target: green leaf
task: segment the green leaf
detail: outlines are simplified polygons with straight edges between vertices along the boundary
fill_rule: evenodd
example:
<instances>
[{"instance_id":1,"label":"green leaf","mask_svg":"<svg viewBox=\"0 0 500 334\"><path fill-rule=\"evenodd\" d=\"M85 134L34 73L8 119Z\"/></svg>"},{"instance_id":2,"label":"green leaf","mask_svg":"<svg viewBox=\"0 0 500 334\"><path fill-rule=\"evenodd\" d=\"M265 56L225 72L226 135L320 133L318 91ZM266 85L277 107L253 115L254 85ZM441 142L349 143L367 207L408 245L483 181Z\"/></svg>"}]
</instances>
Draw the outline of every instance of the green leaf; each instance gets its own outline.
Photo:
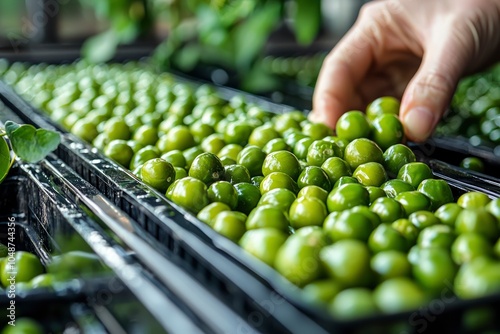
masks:
<instances>
[{"instance_id":1,"label":"green leaf","mask_svg":"<svg viewBox=\"0 0 500 334\"><path fill-rule=\"evenodd\" d=\"M235 29L233 38L234 38L236 49L236 62L239 68L248 68L251 63L262 50L270 34L280 20L281 7L281 3L271 2L273 3L268 3L264 6L255 10L255 12L242 24Z\"/></svg>"},{"instance_id":2,"label":"green leaf","mask_svg":"<svg viewBox=\"0 0 500 334\"><path fill-rule=\"evenodd\" d=\"M82 47L82 53L83 57L94 63L104 62L110 60L113 56L119 43L119 38L113 30L109 30L105 32L92 37L86 40Z\"/></svg>"},{"instance_id":3,"label":"green leaf","mask_svg":"<svg viewBox=\"0 0 500 334\"><path fill-rule=\"evenodd\" d=\"M11 162L10 150L6 141L4 137L0 137L0 183L2 182L10 170Z\"/></svg>"},{"instance_id":4,"label":"green leaf","mask_svg":"<svg viewBox=\"0 0 500 334\"><path fill-rule=\"evenodd\" d=\"M219 12L220 19L223 24L227 27L231 27L234 23L251 15L254 10L258 4L258 1L239 0L235 0L237 1L232 1L224 6Z\"/></svg>"},{"instance_id":5,"label":"green leaf","mask_svg":"<svg viewBox=\"0 0 500 334\"><path fill-rule=\"evenodd\" d=\"M5 124L5 129L10 140L12 148L16 155L26 162L34 163L39 161L46 157L49 153L56 149L60 142L60 135L56 132L44 129L37 129L31 125L24 124L23 126L11 121L7 121Z\"/></svg>"},{"instance_id":6,"label":"green leaf","mask_svg":"<svg viewBox=\"0 0 500 334\"><path fill-rule=\"evenodd\" d=\"M317 35L321 25L321 0L295 0L296 6L294 16L294 25L296 38L299 43L306 45L312 43Z\"/></svg>"},{"instance_id":7,"label":"green leaf","mask_svg":"<svg viewBox=\"0 0 500 334\"><path fill-rule=\"evenodd\" d=\"M202 6L197 10L198 28L198 33L200 41L204 44L213 46L220 47L228 37L227 30L223 27L218 14L214 9L208 6Z\"/></svg>"},{"instance_id":8,"label":"green leaf","mask_svg":"<svg viewBox=\"0 0 500 334\"><path fill-rule=\"evenodd\" d=\"M118 15L114 18L113 25L113 29L119 44L120 43L129 43L133 41L140 33L139 24L131 19L125 15Z\"/></svg>"},{"instance_id":9,"label":"green leaf","mask_svg":"<svg viewBox=\"0 0 500 334\"><path fill-rule=\"evenodd\" d=\"M198 62L200 58L200 47L196 44L192 43L185 46L181 49L174 55L173 60L177 67L181 70L187 72L191 71L195 67Z\"/></svg>"}]
</instances>

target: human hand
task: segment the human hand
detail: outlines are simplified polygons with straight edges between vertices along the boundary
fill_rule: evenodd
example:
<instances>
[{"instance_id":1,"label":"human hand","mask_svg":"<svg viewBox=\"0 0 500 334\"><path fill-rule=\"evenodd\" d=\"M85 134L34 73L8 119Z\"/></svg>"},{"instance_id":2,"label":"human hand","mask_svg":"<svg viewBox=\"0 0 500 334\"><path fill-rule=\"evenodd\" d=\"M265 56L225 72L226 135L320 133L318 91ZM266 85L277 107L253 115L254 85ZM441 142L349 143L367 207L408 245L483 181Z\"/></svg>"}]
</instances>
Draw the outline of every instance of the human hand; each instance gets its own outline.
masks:
<instances>
[{"instance_id":1,"label":"human hand","mask_svg":"<svg viewBox=\"0 0 500 334\"><path fill-rule=\"evenodd\" d=\"M414 141L423 141L429 137L449 104L459 80L463 75L482 69L500 58L500 0L379 0L367 4L363 7L357 20L352 28L327 56L320 73L313 99L313 110L310 115L311 120L334 127L339 117L348 110L365 108L368 103L378 97L390 95L401 98L400 118L404 124L407 138Z\"/></svg>"}]
</instances>

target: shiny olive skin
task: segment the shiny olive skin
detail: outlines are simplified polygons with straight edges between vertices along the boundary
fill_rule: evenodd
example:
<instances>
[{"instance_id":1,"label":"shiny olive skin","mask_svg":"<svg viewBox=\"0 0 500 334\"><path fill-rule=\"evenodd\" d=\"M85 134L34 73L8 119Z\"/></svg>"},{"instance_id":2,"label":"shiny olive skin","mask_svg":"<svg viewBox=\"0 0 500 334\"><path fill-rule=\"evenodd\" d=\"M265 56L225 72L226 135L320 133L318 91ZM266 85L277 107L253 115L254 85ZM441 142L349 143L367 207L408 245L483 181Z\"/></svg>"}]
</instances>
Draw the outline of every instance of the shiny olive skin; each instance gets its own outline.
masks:
<instances>
[{"instance_id":1,"label":"shiny olive skin","mask_svg":"<svg viewBox=\"0 0 500 334\"><path fill-rule=\"evenodd\" d=\"M299 176L297 180L297 184L300 189L310 185L315 185L320 187L324 189L329 192L333 188L328 175L321 167L315 166L306 166L302 171Z\"/></svg>"},{"instance_id":2,"label":"shiny olive skin","mask_svg":"<svg viewBox=\"0 0 500 334\"><path fill-rule=\"evenodd\" d=\"M346 146L344 153L344 158L352 170L354 170L360 165L365 163L372 162L383 163L383 153L379 146L374 142L368 139L364 138L360 138L352 141Z\"/></svg>"},{"instance_id":3,"label":"shiny olive skin","mask_svg":"<svg viewBox=\"0 0 500 334\"><path fill-rule=\"evenodd\" d=\"M333 242L335 242L344 239L357 239L366 242L368 239L374 227L371 219L365 214L359 211L345 210L340 213L333 223L324 227L325 232Z\"/></svg>"},{"instance_id":4,"label":"shiny olive skin","mask_svg":"<svg viewBox=\"0 0 500 334\"><path fill-rule=\"evenodd\" d=\"M187 210L196 214L207 205L209 204L206 184L196 178L190 177L187 177L174 181L167 190L166 197L175 203L187 209Z\"/></svg>"},{"instance_id":5,"label":"shiny olive skin","mask_svg":"<svg viewBox=\"0 0 500 334\"><path fill-rule=\"evenodd\" d=\"M210 184L217 181L223 180L225 175L225 170L223 165L219 158L214 154L206 152L199 155L194 159L192 163L188 173L190 177L196 178L207 184Z\"/></svg>"},{"instance_id":6,"label":"shiny olive skin","mask_svg":"<svg viewBox=\"0 0 500 334\"><path fill-rule=\"evenodd\" d=\"M349 166L346 161L341 158L337 157L329 157L320 167L325 171L329 178L332 185L336 183L340 177L345 176L351 176L351 171Z\"/></svg>"},{"instance_id":7,"label":"shiny olive skin","mask_svg":"<svg viewBox=\"0 0 500 334\"><path fill-rule=\"evenodd\" d=\"M393 250L404 252L406 252L408 248L408 244L406 240L403 235L389 224L383 223L376 227L370 235L368 240L368 244L372 252L376 253L384 251Z\"/></svg>"},{"instance_id":8,"label":"shiny olive skin","mask_svg":"<svg viewBox=\"0 0 500 334\"><path fill-rule=\"evenodd\" d=\"M163 193L167 191L168 187L174 182L175 178L175 170L173 166L168 162L160 158L155 158L157 159L152 159L143 164L141 170L141 177L144 182L154 188Z\"/></svg>"},{"instance_id":9,"label":"shiny olive skin","mask_svg":"<svg viewBox=\"0 0 500 334\"><path fill-rule=\"evenodd\" d=\"M360 111L348 111L341 116L338 120L336 124L336 133L339 138L348 140L349 142L358 138L367 138L370 134L370 125L364 114Z\"/></svg>"},{"instance_id":10,"label":"shiny olive skin","mask_svg":"<svg viewBox=\"0 0 500 334\"><path fill-rule=\"evenodd\" d=\"M385 280L396 277L410 277L411 273L411 266L407 258L406 253L395 250L388 250L379 252L372 257L370 263L372 270L378 275L380 282Z\"/></svg>"},{"instance_id":11,"label":"shiny olive skin","mask_svg":"<svg viewBox=\"0 0 500 334\"><path fill-rule=\"evenodd\" d=\"M375 212L380 217L382 222L391 223L396 220L400 218L404 218L406 214L405 214L403 206L399 202L392 198L382 197L375 200L370 206L371 211Z\"/></svg>"},{"instance_id":12,"label":"shiny olive skin","mask_svg":"<svg viewBox=\"0 0 500 334\"><path fill-rule=\"evenodd\" d=\"M415 155L411 149L406 146L402 144L396 144L389 147L385 150L383 155L384 165L388 173L392 177L396 177L400 169L405 165L416 161Z\"/></svg>"},{"instance_id":13,"label":"shiny olive skin","mask_svg":"<svg viewBox=\"0 0 500 334\"><path fill-rule=\"evenodd\" d=\"M290 224L293 228L298 229L305 226L321 226L328 213L326 206L324 202L317 198L311 197L302 197L295 200L290 207L289 214Z\"/></svg>"},{"instance_id":14,"label":"shiny olive skin","mask_svg":"<svg viewBox=\"0 0 500 334\"><path fill-rule=\"evenodd\" d=\"M297 179L301 172L301 166L296 156L291 152L284 150L269 153L265 158L262 165L262 175L266 176L274 172L281 172L289 175L293 180L297 180Z\"/></svg>"},{"instance_id":15,"label":"shiny olive skin","mask_svg":"<svg viewBox=\"0 0 500 334\"><path fill-rule=\"evenodd\" d=\"M199 220L205 223L210 226L212 226L215 221L215 217L221 212L226 211L231 211L231 207L224 203L218 202L213 202L206 206L198 212L197 217Z\"/></svg>"},{"instance_id":16,"label":"shiny olive skin","mask_svg":"<svg viewBox=\"0 0 500 334\"><path fill-rule=\"evenodd\" d=\"M408 216L413 213L418 211L425 210L430 210L431 206L431 202L429 198L420 192L416 191L410 191L406 192L403 192L397 195L395 198L403 207L405 212Z\"/></svg>"},{"instance_id":17,"label":"shiny olive skin","mask_svg":"<svg viewBox=\"0 0 500 334\"><path fill-rule=\"evenodd\" d=\"M439 294L449 283L453 282L455 275L457 271L457 267L451 257L449 250L437 247L435 248L420 248L418 255L418 260L412 267L413 276L414 276L417 282L430 291L431 294Z\"/></svg>"},{"instance_id":18,"label":"shiny olive skin","mask_svg":"<svg viewBox=\"0 0 500 334\"><path fill-rule=\"evenodd\" d=\"M376 186L376 187L380 186L387 181L388 177L384 168L381 163L373 162L369 162L360 165L354 170L353 175L360 183L366 186Z\"/></svg>"},{"instance_id":19,"label":"shiny olive skin","mask_svg":"<svg viewBox=\"0 0 500 334\"><path fill-rule=\"evenodd\" d=\"M320 253L321 262L327 272L328 276L338 281L346 287L361 286L367 286L371 283L373 276L370 267L370 251L365 243L361 241L352 239L344 239L323 248Z\"/></svg>"},{"instance_id":20,"label":"shiny olive skin","mask_svg":"<svg viewBox=\"0 0 500 334\"><path fill-rule=\"evenodd\" d=\"M267 227L275 228L280 230L284 232L288 231L289 221L287 216L284 211L277 207L269 205L262 205L258 206L251 211L246 222L246 229L249 230Z\"/></svg>"},{"instance_id":21,"label":"shiny olive skin","mask_svg":"<svg viewBox=\"0 0 500 334\"><path fill-rule=\"evenodd\" d=\"M215 217L212 227L215 231L229 239L234 242L238 242L245 232L245 223L247 216L241 212L233 211L223 211Z\"/></svg>"},{"instance_id":22,"label":"shiny olive skin","mask_svg":"<svg viewBox=\"0 0 500 334\"><path fill-rule=\"evenodd\" d=\"M289 237L277 252L275 259L274 266L278 272L291 282L300 287L304 286L322 277L323 273L323 269L320 260L320 252L323 246L322 244L310 242L310 239L297 233Z\"/></svg>"},{"instance_id":23,"label":"shiny olive skin","mask_svg":"<svg viewBox=\"0 0 500 334\"><path fill-rule=\"evenodd\" d=\"M424 194L430 199L431 203L431 211L434 211L444 204L450 203L454 201L453 194L449 185L445 180L427 179L420 183L417 190Z\"/></svg>"},{"instance_id":24,"label":"shiny olive skin","mask_svg":"<svg viewBox=\"0 0 500 334\"><path fill-rule=\"evenodd\" d=\"M356 183L351 183L349 184L345 184L337 188L334 188L330 193L327 198L327 205L329 212L340 211L354 207L358 205L368 205L369 201L369 194L367 190L361 185Z\"/></svg>"},{"instance_id":25,"label":"shiny olive skin","mask_svg":"<svg viewBox=\"0 0 500 334\"><path fill-rule=\"evenodd\" d=\"M419 162L411 162L402 166L398 172L397 178L402 180L410 184L417 189L421 182L427 179L431 179L433 176L432 172L429 166L423 163Z\"/></svg>"},{"instance_id":26,"label":"shiny olive skin","mask_svg":"<svg viewBox=\"0 0 500 334\"><path fill-rule=\"evenodd\" d=\"M455 262L460 265L469 262L478 257L490 257L493 252L493 248L489 240L480 234L473 232L467 232L458 235L454 241L451 247L451 251L452 257Z\"/></svg>"},{"instance_id":27,"label":"shiny olive skin","mask_svg":"<svg viewBox=\"0 0 500 334\"><path fill-rule=\"evenodd\" d=\"M373 293L370 289L359 287L354 288L349 288L340 292L335 296L330 305L329 310L334 318L350 320L354 320L378 313L378 308L373 297Z\"/></svg>"},{"instance_id":28,"label":"shiny olive skin","mask_svg":"<svg viewBox=\"0 0 500 334\"><path fill-rule=\"evenodd\" d=\"M257 205L261 197L261 193L258 187L254 186L253 184L249 183L242 182L234 185L238 195L238 201L236 210L244 213L249 214Z\"/></svg>"},{"instance_id":29,"label":"shiny olive skin","mask_svg":"<svg viewBox=\"0 0 500 334\"><path fill-rule=\"evenodd\" d=\"M322 140L316 140L309 146L306 159L307 164L313 166L321 166L328 159L332 157L338 157L342 158L342 152L340 148L334 143L330 141Z\"/></svg>"},{"instance_id":30,"label":"shiny olive skin","mask_svg":"<svg viewBox=\"0 0 500 334\"><path fill-rule=\"evenodd\" d=\"M261 228L247 231L241 238L239 242L240 246L247 252L251 254L270 266L274 266L276 255L280 247L281 247L288 237L286 233L278 229L267 227L269 228Z\"/></svg>"},{"instance_id":31,"label":"shiny olive skin","mask_svg":"<svg viewBox=\"0 0 500 334\"><path fill-rule=\"evenodd\" d=\"M238 153L237 159L237 163L247 168L249 172L251 177L256 176L262 175L262 166L266 157L266 154L259 147L255 146L248 146Z\"/></svg>"},{"instance_id":32,"label":"shiny olive skin","mask_svg":"<svg viewBox=\"0 0 500 334\"><path fill-rule=\"evenodd\" d=\"M416 189L413 186L406 182L398 179L392 179L385 182L380 186L384 191L386 193L387 197L394 198L398 196L400 194L412 191Z\"/></svg>"},{"instance_id":33,"label":"shiny olive skin","mask_svg":"<svg viewBox=\"0 0 500 334\"><path fill-rule=\"evenodd\" d=\"M462 207L455 203L447 203L438 208L434 213L435 216L439 219L441 223L451 226L454 226L457 218L459 214L462 210Z\"/></svg>"},{"instance_id":34,"label":"shiny olive skin","mask_svg":"<svg viewBox=\"0 0 500 334\"><path fill-rule=\"evenodd\" d=\"M207 194L210 202L220 202L225 204L229 206L233 211L236 207L238 202L238 197L237 192L233 185L226 181L219 181L214 183L213 183L208 187Z\"/></svg>"}]
</instances>

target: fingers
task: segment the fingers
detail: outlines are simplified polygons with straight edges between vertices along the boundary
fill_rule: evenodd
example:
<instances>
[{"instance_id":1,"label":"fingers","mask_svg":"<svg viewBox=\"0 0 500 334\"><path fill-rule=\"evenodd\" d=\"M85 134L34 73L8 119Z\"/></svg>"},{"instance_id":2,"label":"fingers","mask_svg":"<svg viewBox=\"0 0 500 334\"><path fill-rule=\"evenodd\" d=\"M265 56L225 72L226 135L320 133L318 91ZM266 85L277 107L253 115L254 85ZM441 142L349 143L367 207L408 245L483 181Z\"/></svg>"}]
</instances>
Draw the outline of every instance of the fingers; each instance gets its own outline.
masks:
<instances>
[{"instance_id":1,"label":"fingers","mask_svg":"<svg viewBox=\"0 0 500 334\"><path fill-rule=\"evenodd\" d=\"M467 47L468 42L463 35L457 36L458 31L449 27L449 29L443 28L445 33L437 34L426 42L425 53L420 68L408 85L403 96L400 113L400 117L404 125L407 138L418 142L426 140L432 133L441 117L447 108L454 93L458 81L463 74L468 61L471 57L470 52L471 46Z\"/></svg>"},{"instance_id":2,"label":"fingers","mask_svg":"<svg viewBox=\"0 0 500 334\"><path fill-rule=\"evenodd\" d=\"M403 96L400 114L408 139L415 141L423 141L431 135L439 120L449 105L460 77L469 71L476 69L483 65L490 59L500 45L500 38L497 32L500 20L500 1L463 0L455 7L455 11L449 16L445 12L435 16L430 26L426 29L425 40L423 44L425 51L420 69L410 82Z\"/></svg>"},{"instance_id":3,"label":"fingers","mask_svg":"<svg viewBox=\"0 0 500 334\"><path fill-rule=\"evenodd\" d=\"M313 97L313 109L311 120L325 123L332 127L343 113L350 109L363 107L365 100L373 98L375 93L386 92L395 92L395 96L400 94L420 62L420 66L404 91L400 113L408 139L415 141L423 141L429 137L449 104L459 79L468 70L474 70L493 58L497 59L500 38L495 27L499 27L500 7L500 0L452 0L444 1L384 0L372 2L364 6L357 23L330 54L323 65ZM384 80L380 80L375 75L379 70L391 85L383 86Z\"/></svg>"},{"instance_id":4,"label":"fingers","mask_svg":"<svg viewBox=\"0 0 500 334\"><path fill-rule=\"evenodd\" d=\"M326 59L321 70L314 93L313 100L313 111L309 116L312 121L325 123L331 127L334 127L339 117L350 108L361 108L363 103L355 93L358 86L369 69L373 58L373 52L367 35L368 31L354 27L346 36L332 51Z\"/></svg>"}]
</instances>

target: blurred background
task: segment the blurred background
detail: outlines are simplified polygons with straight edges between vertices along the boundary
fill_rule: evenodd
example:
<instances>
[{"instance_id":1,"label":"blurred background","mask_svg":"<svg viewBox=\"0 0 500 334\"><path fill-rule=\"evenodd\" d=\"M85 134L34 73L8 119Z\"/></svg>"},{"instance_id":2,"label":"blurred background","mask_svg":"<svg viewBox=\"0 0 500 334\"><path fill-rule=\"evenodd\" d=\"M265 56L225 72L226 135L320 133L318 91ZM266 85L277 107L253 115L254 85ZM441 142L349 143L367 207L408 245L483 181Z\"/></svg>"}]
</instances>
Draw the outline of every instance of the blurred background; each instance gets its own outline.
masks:
<instances>
[{"instance_id":1,"label":"blurred background","mask_svg":"<svg viewBox=\"0 0 500 334\"><path fill-rule=\"evenodd\" d=\"M216 83L240 88L254 93L267 94L278 102L283 102L286 95L298 97L292 103L301 108L310 108L310 96L320 67L325 55L354 22L361 6L368 1L342 0L262 0L258 1L240 0L3 0L0 4L0 57L16 60L46 61L84 57L93 62L107 61L113 58L148 56L161 68L177 71Z\"/></svg>"}]
</instances>

